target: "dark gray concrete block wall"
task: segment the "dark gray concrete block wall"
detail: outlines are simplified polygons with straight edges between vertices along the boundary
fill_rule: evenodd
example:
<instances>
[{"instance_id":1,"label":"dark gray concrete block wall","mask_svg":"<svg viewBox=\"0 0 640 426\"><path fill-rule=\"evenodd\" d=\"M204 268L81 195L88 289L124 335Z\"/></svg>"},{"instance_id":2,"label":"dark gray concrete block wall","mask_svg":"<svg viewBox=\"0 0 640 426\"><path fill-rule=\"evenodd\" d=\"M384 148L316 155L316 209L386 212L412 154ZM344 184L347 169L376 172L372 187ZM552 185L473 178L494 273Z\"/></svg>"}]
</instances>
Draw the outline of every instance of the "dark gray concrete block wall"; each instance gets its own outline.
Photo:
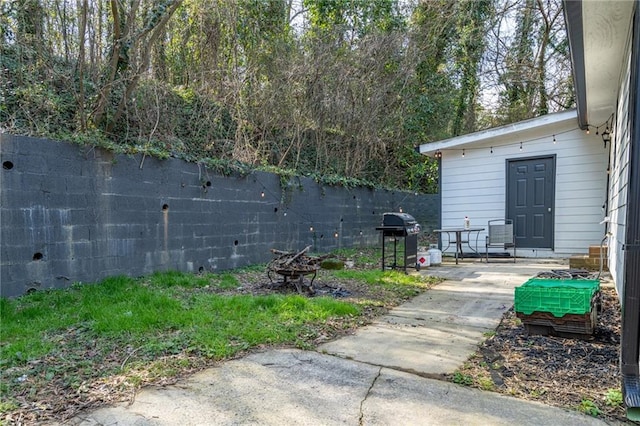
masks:
<instances>
[{"instance_id":1,"label":"dark gray concrete block wall","mask_svg":"<svg viewBox=\"0 0 640 426\"><path fill-rule=\"evenodd\" d=\"M140 156L117 155L101 149L84 147L62 142L1 134L0 138L1 186L0 225L0 295L7 297L18 296L32 289L62 288L76 282L95 282L112 275L140 276L161 270L200 271L215 271L268 262L272 257L270 249L299 250L311 244L313 253L325 253L338 248L379 246L381 236L374 228L380 225L383 212L403 210L413 215L426 232L438 227L439 195L416 195L408 192L324 186L308 178L293 178L284 190L277 175L256 171L247 176L224 177L203 166L174 159L162 160Z\"/></svg>"}]
</instances>

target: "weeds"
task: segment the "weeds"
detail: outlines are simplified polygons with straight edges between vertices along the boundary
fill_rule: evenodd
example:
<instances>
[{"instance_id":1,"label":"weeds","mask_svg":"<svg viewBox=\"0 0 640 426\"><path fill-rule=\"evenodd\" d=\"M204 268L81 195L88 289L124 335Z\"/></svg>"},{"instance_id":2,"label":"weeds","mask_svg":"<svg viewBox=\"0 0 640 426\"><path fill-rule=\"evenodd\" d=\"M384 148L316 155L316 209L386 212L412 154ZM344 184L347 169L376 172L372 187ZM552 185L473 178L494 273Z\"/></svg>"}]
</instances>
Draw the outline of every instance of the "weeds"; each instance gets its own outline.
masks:
<instances>
[{"instance_id":1,"label":"weeds","mask_svg":"<svg viewBox=\"0 0 640 426\"><path fill-rule=\"evenodd\" d=\"M338 249L333 253L338 257L347 260L352 260L355 266L362 267L373 267L371 266L380 267L380 254L376 248L375 250L369 249L354 249L350 248L348 249Z\"/></svg>"},{"instance_id":2,"label":"weeds","mask_svg":"<svg viewBox=\"0 0 640 426\"><path fill-rule=\"evenodd\" d=\"M478 385L480 389L488 391L494 391L495 389L495 384L491 378L489 377L479 377L477 380Z\"/></svg>"},{"instance_id":3,"label":"weeds","mask_svg":"<svg viewBox=\"0 0 640 426\"><path fill-rule=\"evenodd\" d=\"M536 387L536 388L531 389L529 393L532 398L537 399L539 398L547 393L547 390L544 388L540 387Z\"/></svg>"},{"instance_id":4,"label":"weeds","mask_svg":"<svg viewBox=\"0 0 640 426\"><path fill-rule=\"evenodd\" d=\"M592 401L587 399L583 399L579 405L578 408L579 411L591 416L596 417L600 414L600 411L596 404Z\"/></svg>"},{"instance_id":5,"label":"weeds","mask_svg":"<svg viewBox=\"0 0 640 426\"><path fill-rule=\"evenodd\" d=\"M622 392L618 389L608 389L605 395L605 404L612 407L621 406L623 403L623 397Z\"/></svg>"},{"instance_id":6,"label":"weeds","mask_svg":"<svg viewBox=\"0 0 640 426\"><path fill-rule=\"evenodd\" d=\"M453 379L452 379L454 383L466 386L470 386L473 385L473 377L469 375L463 373L459 371L455 371L453 375Z\"/></svg>"}]
</instances>

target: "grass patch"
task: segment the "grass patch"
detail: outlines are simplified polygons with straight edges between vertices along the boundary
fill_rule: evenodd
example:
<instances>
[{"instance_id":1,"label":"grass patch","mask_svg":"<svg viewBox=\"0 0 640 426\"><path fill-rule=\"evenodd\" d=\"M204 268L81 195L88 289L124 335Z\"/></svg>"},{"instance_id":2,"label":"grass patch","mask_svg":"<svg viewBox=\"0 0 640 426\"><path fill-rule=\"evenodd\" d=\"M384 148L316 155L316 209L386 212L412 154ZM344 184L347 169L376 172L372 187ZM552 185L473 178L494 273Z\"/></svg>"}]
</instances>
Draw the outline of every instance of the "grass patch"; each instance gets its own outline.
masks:
<instances>
[{"instance_id":1,"label":"grass patch","mask_svg":"<svg viewBox=\"0 0 640 426\"><path fill-rule=\"evenodd\" d=\"M0 298L0 324L2 331L0 346L0 420L16 414L33 416L32 421L66 418L74 412L73 404L84 406L107 388L106 400L113 400L113 394L134 390L149 383L162 383L220 360L232 358L252 349L268 346L314 347L316 339L326 339L367 322L377 310L394 306L424 290L438 280L392 271L369 270L324 271L330 279L352 287L357 296L341 299L330 297L305 297L295 293L251 292L246 280L264 280L264 265L221 273L192 274L170 271L135 279L122 276L111 277L95 284L75 285L67 289L37 292L14 299ZM48 408L34 412L31 408L34 404Z\"/></svg>"},{"instance_id":2,"label":"grass patch","mask_svg":"<svg viewBox=\"0 0 640 426\"><path fill-rule=\"evenodd\" d=\"M239 350L262 344L295 343L300 326L320 322L334 316L358 315L359 311L356 305L329 298L307 298L297 295L271 295L261 296L241 295L225 296L209 293L191 294L183 290L211 285L222 288L237 287L238 283L232 275L204 276L168 272L137 280L124 277L109 278L98 284L78 286L69 289L35 293L15 300L2 299L1 314L3 335L1 364L3 368L23 365L54 350L71 330L97 339L106 338L129 341L135 344L143 342L144 352L153 355L160 355L186 348L214 358L222 358L234 355ZM181 330L177 337L172 335L175 330Z\"/></svg>"},{"instance_id":3,"label":"grass patch","mask_svg":"<svg viewBox=\"0 0 640 426\"><path fill-rule=\"evenodd\" d=\"M396 295L403 297L410 297L420 293L421 291L440 281L440 279L428 276L406 274L398 271L386 271L370 269L371 270L340 270L332 272L335 277L342 279L348 279L360 281L370 286L378 289L391 291Z\"/></svg>"}]
</instances>

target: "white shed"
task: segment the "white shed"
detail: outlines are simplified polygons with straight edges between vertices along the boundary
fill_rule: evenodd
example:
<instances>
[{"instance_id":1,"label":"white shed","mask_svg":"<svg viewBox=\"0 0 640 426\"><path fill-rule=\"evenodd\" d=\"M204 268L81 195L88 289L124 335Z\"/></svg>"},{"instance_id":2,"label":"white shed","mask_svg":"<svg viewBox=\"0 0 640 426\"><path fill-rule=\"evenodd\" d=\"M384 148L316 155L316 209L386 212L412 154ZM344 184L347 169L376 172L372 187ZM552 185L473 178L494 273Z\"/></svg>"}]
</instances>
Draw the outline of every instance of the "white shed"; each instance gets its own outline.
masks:
<instances>
[{"instance_id":1,"label":"white shed","mask_svg":"<svg viewBox=\"0 0 640 426\"><path fill-rule=\"evenodd\" d=\"M518 255L546 257L585 253L589 246L606 242L608 249L608 265L622 305L622 321L620 365L625 406L630 419L640 422L640 44L640 0L600 1L562 0L572 60L577 110L548 115L511 125L419 146L421 154L441 156L440 178L442 227L462 227L464 215L470 216L472 226L482 226L493 217L513 217L516 222L516 234L521 240ZM532 212L521 225L512 209L520 203ZM540 170L540 176L529 178L529 166Z\"/></svg>"},{"instance_id":2,"label":"white shed","mask_svg":"<svg viewBox=\"0 0 640 426\"><path fill-rule=\"evenodd\" d=\"M469 217L471 227L483 227L485 231L469 236L471 246L475 249L477 235L477 250L481 253L485 251L484 243L488 221L494 219L513 219L518 257L567 257L571 255L588 253L589 246L600 245L606 232L605 226L602 222L605 215L608 155L601 133L610 122L588 132L579 128L577 111L570 110L445 140L420 145L420 153L433 156L440 159L441 227L462 227L465 216ZM447 245L447 237L443 236L443 250ZM446 251L453 252L454 246Z\"/></svg>"}]
</instances>

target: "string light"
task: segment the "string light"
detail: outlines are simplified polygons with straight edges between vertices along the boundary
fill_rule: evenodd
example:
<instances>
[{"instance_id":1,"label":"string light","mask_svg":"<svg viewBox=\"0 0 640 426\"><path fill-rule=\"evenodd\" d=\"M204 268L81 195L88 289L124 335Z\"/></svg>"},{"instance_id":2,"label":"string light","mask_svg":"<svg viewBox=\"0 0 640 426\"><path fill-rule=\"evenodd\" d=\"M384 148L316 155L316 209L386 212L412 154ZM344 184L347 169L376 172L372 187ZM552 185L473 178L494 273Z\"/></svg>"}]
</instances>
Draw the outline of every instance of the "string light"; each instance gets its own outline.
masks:
<instances>
[{"instance_id":1,"label":"string light","mask_svg":"<svg viewBox=\"0 0 640 426\"><path fill-rule=\"evenodd\" d=\"M603 140L604 145L605 149L608 142L611 142L611 135L607 128L601 135Z\"/></svg>"},{"instance_id":2,"label":"string light","mask_svg":"<svg viewBox=\"0 0 640 426\"><path fill-rule=\"evenodd\" d=\"M613 113L610 118L599 126L601 128L609 129L599 133L599 135L610 138L613 134ZM519 150L524 152L524 142L530 142L543 140L549 137L549 135L540 137L501 145L497 147L503 147L519 145ZM479 148L472 147L470 148L453 148L449 150L461 152L461 156L466 158L466 150L468 149L472 150L477 149L486 149L486 147ZM443 150L436 150L434 153L434 158L439 159L443 157ZM580 129L576 127L574 128L559 132L561 134L572 132ZM553 144L557 144L559 142L557 139L557 134L551 134ZM593 125L587 125L587 133L590 128L597 128ZM490 153L494 154L494 146L490 146ZM562 140L565 141L570 141L574 139Z\"/></svg>"},{"instance_id":3,"label":"string light","mask_svg":"<svg viewBox=\"0 0 640 426\"><path fill-rule=\"evenodd\" d=\"M313 225L307 225L313 222L312 218L309 217L294 209L289 209L289 207L286 211L280 213L285 217L289 217L288 212L292 212L293 216L297 216L301 218L301 222L298 223L303 226L309 226L309 230L313 235L314 241L316 237L315 232L317 231ZM274 196L274 195L265 184L258 179L254 180L262 185L263 189L260 193L260 197L266 197L268 192L270 196ZM278 207L275 207L273 212L277 214L279 210ZM323 238L322 233L320 236L321 240Z\"/></svg>"},{"instance_id":4,"label":"string light","mask_svg":"<svg viewBox=\"0 0 640 426\"><path fill-rule=\"evenodd\" d=\"M611 140L611 136L613 133L613 125L614 113L612 113L610 117L603 123L597 126L592 125L588 124L586 126L586 134L589 135L590 133L590 128L596 128L596 135L601 135L603 139L605 147L607 143ZM604 127L605 129L601 134L599 131L600 127Z\"/></svg>"}]
</instances>

